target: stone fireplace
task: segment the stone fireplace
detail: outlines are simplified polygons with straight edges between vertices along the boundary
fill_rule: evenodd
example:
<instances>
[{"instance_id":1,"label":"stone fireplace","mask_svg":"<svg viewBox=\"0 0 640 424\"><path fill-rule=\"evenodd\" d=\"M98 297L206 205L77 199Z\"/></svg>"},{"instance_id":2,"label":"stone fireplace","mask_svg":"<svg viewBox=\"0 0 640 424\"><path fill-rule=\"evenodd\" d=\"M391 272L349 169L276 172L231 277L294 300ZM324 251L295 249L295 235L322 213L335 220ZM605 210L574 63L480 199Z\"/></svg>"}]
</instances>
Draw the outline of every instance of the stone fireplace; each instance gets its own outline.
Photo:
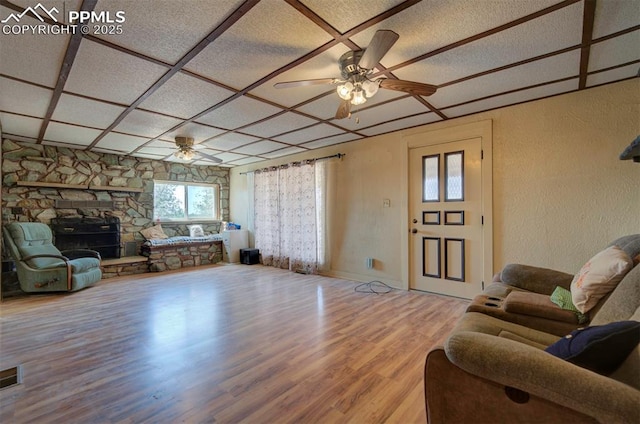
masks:
<instances>
[{"instance_id":1,"label":"stone fireplace","mask_svg":"<svg viewBox=\"0 0 640 424\"><path fill-rule=\"evenodd\" d=\"M121 257L120 232L120 220L116 217L69 217L67 218L55 218L51 220L51 228L54 235L54 244L60 250L89 249L94 250L100 253L102 259L111 259Z\"/></svg>"}]
</instances>

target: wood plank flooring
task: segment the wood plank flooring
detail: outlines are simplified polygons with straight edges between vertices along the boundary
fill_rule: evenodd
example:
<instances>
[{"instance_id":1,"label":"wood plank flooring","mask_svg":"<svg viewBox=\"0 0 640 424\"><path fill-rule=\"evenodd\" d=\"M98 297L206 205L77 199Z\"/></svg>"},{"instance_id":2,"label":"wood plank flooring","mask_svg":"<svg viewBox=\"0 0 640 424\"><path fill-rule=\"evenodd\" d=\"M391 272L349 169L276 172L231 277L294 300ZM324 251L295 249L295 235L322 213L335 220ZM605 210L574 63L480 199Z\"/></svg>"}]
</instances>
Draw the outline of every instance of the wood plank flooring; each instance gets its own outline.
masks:
<instances>
[{"instance_id":1,"label":"wood plank flooring","mask_svg":"<svg viewBox=\"0 0 640 424\"><path fill-rule=\"evenodd\" d=\"M23 383L0 391L0 423L422 423L426 422L422 381L425 356L431 347L441 344L469 302L435 295L395 290L387 294L367 294L354 292L355 282L318 276L308 276L261 266L226 265L196 268L186 271L112 278L77 293L10 298L0 305L0 369L23 365Z\"/></svg>"}]
</instances>

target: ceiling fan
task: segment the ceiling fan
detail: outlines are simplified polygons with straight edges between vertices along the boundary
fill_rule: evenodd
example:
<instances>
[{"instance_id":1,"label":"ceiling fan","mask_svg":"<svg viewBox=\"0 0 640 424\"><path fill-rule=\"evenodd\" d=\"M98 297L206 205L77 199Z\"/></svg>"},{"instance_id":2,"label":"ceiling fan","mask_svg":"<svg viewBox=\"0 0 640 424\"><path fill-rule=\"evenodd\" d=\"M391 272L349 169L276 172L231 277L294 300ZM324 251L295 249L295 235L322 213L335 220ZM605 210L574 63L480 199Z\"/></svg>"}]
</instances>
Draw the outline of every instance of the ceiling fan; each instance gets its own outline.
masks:
<instances>
[{"instance_id":1,"label":"ceiling fan","mask_svg":"<svg viewBox=\"0 0 640 424\"><path fill-rule=\"evenodd\" d=\"M175 139L175 143L178 149L174 154L174 156L180 159L185 160L190 160L194 159L198 156L215 163L220 163L223 161L216 157L212 156L200 151L196 151L194 147L194 139L190 137L178 136Z\"/></svg>"},{"instance_id":2,"label":"ceiling fan","mask_svg":"<svg viewBox=\"0 0 640 424\"><path fill-rule=\"evenodd\" d=\"M414 95L429 96L436 92L437 87L433 85L409 81L386 78L371 79L374 68L399 38L398 34L390 30L378 30L374 35L368 47L364 50L350 51L342 55L339 60L339 67L342 78L327 78L295 81L281 82L274 84L275 89L314 85L332 84L338 85L337 91L342 101L337 110L335 118L342 119L350 116L351 105L360 105L377 93L379 88L405 92Z\"/></svg>"}]
</instances>

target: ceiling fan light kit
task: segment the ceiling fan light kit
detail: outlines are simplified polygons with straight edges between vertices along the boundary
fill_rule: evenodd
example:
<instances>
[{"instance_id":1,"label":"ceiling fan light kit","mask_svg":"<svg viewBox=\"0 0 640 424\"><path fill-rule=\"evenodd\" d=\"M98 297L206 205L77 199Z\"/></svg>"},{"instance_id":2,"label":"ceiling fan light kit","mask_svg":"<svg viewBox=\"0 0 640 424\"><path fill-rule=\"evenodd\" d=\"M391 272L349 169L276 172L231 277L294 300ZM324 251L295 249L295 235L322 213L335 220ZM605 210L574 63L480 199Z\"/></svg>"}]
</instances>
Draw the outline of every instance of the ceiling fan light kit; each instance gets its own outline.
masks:
<instances>
[{"instance_id":1,"label":"ceiling fan light kit","mask_svg":"<svg viewBox=\"0 0 640 424\"><path fill-rule=\"evenodd\" d=\"M178 136L175 139L175 143L178 149L174 154L175 157L185 161L189 161L194 159L199 156L209 161L215 163L219 163L223 161L220 159L202 152L196 152L194 149L194 140L192 137Z\"/></svg>"},{"instance_id":2,"label":"ceiling fan light kit","mask_svg":"<svg viewBox=\"0 0 640 424\"><path fill-rule=\"evenodd\" d=\"M342 79L330 78L281 82L275 84L274 88L285 88L325 84L337 84L337 94L342 100L335 115L335 119L342 119L350 116L350 105L361 105L376 94L379 88L405 92L417 96L429 96L436 92L437 87L433 85L409 81L399 80L392 78L379 78L373 80L369 78L382 58L399 38L398 34L390 30L378 30L373 37L368 47L364 50L348 51L341 56L338 63Z\"/></svg>"},{"instance_id":3,"label":"ceiling fan light kit","mask_svg":"<svg viewBox=\"0 0 640 424\"><path fill-rule=\"evenodd\" d=\"M180 159L185 160L192 160L195 156L194 152L191 150L178 150L178 151L174 153L174 156Z\"/></svg>"},{"instance_id":4,"label":"ceiling fan light kit","mask_svg":"<svg viewBox=\"0 0 640 424\"><path fill-rule=\"evenodd\" d=\"M351 98L351 94L353 90L354 87L352 83L348 81L347 81L342 84L340 84L337 88L337 92L340 98L344 100L350 100Z\"/></svg>"}]
</instances>

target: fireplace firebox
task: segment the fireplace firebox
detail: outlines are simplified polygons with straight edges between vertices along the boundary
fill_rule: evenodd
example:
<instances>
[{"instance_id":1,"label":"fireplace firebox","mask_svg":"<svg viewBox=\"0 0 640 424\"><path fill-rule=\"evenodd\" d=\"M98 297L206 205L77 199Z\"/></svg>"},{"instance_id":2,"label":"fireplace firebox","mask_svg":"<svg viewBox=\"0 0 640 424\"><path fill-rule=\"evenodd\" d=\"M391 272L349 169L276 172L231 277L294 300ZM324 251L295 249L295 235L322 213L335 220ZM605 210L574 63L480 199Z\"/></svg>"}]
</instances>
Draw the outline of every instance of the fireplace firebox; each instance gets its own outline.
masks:
<instances>
[{"instance_id":1,"label":"fireplace firebox","mask_svg":"<svg viewBox=\"0 0 640 424\"><path fill-rule=\"evenodd\" d=\"M91 249L99 252L103 259L114 258L120 258L120 220L116 217L107 217L103 218L91 217L75 217L71 218L60 218L52 219L51 224L52 231L54 235L54 244L60 250Z\"/></svg>"}]
</instances>

